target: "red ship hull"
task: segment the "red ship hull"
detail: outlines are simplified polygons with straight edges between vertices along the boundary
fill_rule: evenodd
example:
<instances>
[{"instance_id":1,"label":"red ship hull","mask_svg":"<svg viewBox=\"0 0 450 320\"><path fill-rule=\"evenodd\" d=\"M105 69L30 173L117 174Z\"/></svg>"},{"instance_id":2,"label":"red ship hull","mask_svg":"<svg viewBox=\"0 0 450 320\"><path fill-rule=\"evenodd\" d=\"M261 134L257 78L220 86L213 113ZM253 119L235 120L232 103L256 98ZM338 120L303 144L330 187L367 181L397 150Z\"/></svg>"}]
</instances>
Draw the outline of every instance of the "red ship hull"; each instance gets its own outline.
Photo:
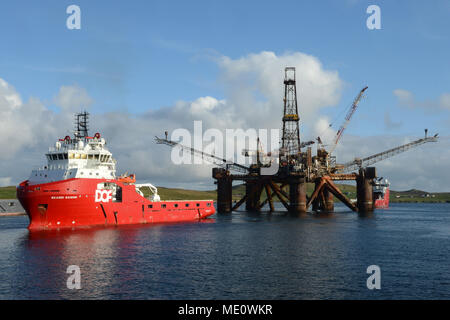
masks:
<instances>
[{"instance_id":1,"label":"red ship hull","mask_svg":"<svg viewBox=\"0 0 450 320\"><path fill-rule=\"evenodd\" d=\"M389 208L389 188L386 188L386 190L384 194L378 196L380 197L376 198L375 197L375 202L374 204L376 209L385 209Z\"/></svg>"},{"instance_id":2,"label":"red ship hull","mask_svg":"<svg viewBox=\"0 0 450 320\"><path fill-rule=\"evenodd\" d=\"M151 201L138 194L133 184L124 183L118 180L90 179L73 178L66 180L42 184L29 185L27 181L22 182L17 189L17 197L24 208L30 220L28 229L32 230L53 229L84 226L137 224L142 223L157 223L193 221L205 218L214 214L215 210L212 200L166 201ZM108 190L99 190L98 185L105 182L114 184L121 188L121 196L119 200L112 199Z\"/></svg>"}]
</instances>

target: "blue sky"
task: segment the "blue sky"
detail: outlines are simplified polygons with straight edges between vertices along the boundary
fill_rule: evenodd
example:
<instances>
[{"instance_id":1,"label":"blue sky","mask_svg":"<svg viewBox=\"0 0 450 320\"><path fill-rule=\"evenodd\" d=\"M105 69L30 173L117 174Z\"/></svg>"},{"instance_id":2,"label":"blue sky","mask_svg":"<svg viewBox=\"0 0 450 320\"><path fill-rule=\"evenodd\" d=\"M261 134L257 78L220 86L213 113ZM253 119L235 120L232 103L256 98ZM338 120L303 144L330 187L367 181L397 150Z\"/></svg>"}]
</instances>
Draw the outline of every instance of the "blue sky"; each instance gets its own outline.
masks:
<instances>
[{"instance_id":1,"label":"blue sky","mask_svg":"<svg viewBox=\"0 0 450 320\"><path fill-rule=\"evenodd\" d=\"M85 89L93 100L91 112L125 111L134 114L173 105L178 101L192 101L201 96L211 96L223 100L226 94L220 80L220 70L215 58L223 56L238 59L249 54L271 51L278 55L293 52L301 52L317 57L325 69L337 71L345 84L337 107L322 111L331 118L349 106L359 90L368 84L368 98L364 100L345 134L361 136L392 135L421 135L425 127L444 136L449 134L449 109L437 107L440 96L450 92L450 18L450 1L387 1L362 1L354 0L332 1L195 1L19 1L2 2L0 13L0 77L15 87L24 101L35 96L57 112L53 99L62 85L76 85ZM71 3L81 7L81 30L67 30L66 25L66 9ZM381 30L369 30L366 26L366 7L376 3L381 9ZM414 95L416 107L401 106L393 92L398 89L407 90ZM301 109L301 93L298 101Z\"/></svg>"}]
</instances>

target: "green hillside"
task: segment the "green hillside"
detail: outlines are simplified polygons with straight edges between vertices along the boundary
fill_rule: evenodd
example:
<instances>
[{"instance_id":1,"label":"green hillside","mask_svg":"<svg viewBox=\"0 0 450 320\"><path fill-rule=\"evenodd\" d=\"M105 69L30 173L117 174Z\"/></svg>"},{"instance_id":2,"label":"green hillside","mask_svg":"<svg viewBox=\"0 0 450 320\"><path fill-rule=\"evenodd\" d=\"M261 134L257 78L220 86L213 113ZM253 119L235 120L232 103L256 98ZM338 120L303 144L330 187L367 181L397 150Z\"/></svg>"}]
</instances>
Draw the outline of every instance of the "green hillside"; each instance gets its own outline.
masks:
<instances>
[{"instance_id":1,"label":"green hillside","mask_svg":"<svg viewBox=\"0 0 450 320\"><path fill-rule=\"evenodd\" d=\"M391 191L390 198L390 202L450 202L450 193L430 193L420 190L413 189L405 191ZM158 192L162 200L202 200L211 199L216 200L216 190L201 191L172 188L158 187ZM6 187L0 187L0 199L12 199L16 198L16 189L13 185ZM355 185L339 184L338 185L341 190L349 199L356 199L356 189ZM245 195L245 186L241 184L233 187L233 200L238 201ZM307 186L307 194L309 195L313 192L314 184L310 183ZM145 196L148 196L149 191L146 187L143 191ZM262 197L262 202L266 197L265 192L263 190ZM283 189L288 193L288 188L287 186ZM273 197L276 202L278 197Z\"/></svg>"},{"instance_id":2,"label":"green hillside","mask_svg":"<svg viewBox=\"0 0 450 320\"><path fill-rule=\"evenodd\" d=\"M16 197L16 187L14 186L9 186L7 187L0 187L0 199L15 199Z\"/></svg>"}]
</instances>

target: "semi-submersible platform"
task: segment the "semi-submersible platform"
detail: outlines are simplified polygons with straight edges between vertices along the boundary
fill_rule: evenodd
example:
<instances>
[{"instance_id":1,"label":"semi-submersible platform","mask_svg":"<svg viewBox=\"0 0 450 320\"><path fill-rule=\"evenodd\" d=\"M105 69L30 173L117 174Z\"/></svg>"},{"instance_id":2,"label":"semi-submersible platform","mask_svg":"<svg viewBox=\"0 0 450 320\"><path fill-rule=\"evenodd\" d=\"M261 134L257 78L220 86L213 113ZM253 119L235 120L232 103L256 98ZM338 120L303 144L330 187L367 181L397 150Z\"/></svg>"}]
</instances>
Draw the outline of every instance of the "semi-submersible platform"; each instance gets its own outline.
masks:
<instances>
[{"instance_id":1,"label":"semi-submersible platform","mask_svg":"<svg viewBox=\"0 0 450 320\"><path fill-rule=\"evenodd\" d=\"M414 141L364 158L356 158L352 161L344 164L336 164L336 158L332 154L352 116L368 87L362 89L352 103L346 115L345 120L337 132L332 144L326 147L318 136L315 141L300 142L299 116L297 101L295 67L285 67L281 147L275 160L270 154L263 154L259 149L259 140L255 163L248 166L233 162L178 143L167 138L167 131L165 139L156 137L157 144L163 144L173 147L180 147L184 152L188 152L220 165L212 169L212 177L216 180L217 188L217 212L222 213L228 213L238 209L244 202L246 211L260 211L265 205L269 205L270 211L274 211L273 197L277 197L284 207L291 213L306 213L310 207L316 212L334 212L334 196L353 211L363 213L374 211L373 186L377 177L376 168L370 165L428 142L437 142L438 134L429 137L425 128L425 137ZM340 190L339 185L334 181L356 181L356 203L352 201ZM232 195L232 189L233 181L242 181L245 185L245 195L238 201L233 204ZM270 175L262 174L262 170L273 165L274 159L279 167L276 173ZM307 195L306 188L306 183L313 183L315 187L311 195ZM311 145L317 143L316 155L313 155ZM271 159L269 163L263 159Z\"/></svg>"}]
</instances>

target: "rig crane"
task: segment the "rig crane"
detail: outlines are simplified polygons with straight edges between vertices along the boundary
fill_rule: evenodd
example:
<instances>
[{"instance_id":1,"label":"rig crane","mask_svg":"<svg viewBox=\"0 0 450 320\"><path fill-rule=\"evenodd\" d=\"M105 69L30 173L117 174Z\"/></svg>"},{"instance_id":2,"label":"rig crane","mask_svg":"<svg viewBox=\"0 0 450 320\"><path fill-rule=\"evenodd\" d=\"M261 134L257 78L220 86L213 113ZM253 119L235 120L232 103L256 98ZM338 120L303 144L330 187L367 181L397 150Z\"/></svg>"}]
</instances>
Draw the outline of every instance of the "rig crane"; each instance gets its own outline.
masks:
<instances>
[{"instance_id":1,"label":"rig crane","mask_svg":"<svg viewBox=\"0 0 450 320\"><path fill-rule=\"evenodd\" d=\"M423 144L430 142L437 142L438 134L433 135L435 136L429 137L427 135L427 129L425 129L425 137L414 141L382 152L366 157L362 159L356 158L352 161L345 164L341 167L336 170L337 173L342 173L357 170L361 168L369 166L373 164L391 157L406 151Z\"/></svg>"},{"instance_id":2,"label":"rig crane","mask_svg":"<svg viewBox=\"0 0 450 320\"><path fill-rule=\"evenodd\" d=\"M360 91L358 95L353 102L345 118L344 122L339 129L336 135L333 143L329 151L328 152L329 154L333 153L343 133L351 119L358 106L359 103L362 98L364 93L368 87L369 86L366 86Z\"/></svg>"},{"instance_id":3,"label":"rig crane","mask_svg":"<svg viewBox=\"0 0 450 320\"><path fill-rule=\"evenodd\" d=\"M155 135L155 140L157 144L163 144L167 145L171 147L177 147L182 148L183 152L187 152L194 155L201 156L201 158L210 162L226 168L227 171L232 170L237 171L242 173L246 173L250 172L250 168L240 164L233 162L231 162L223 158L218 157L193 148L185 146L177 142L168 139L166 131L166 138L160 138Z\"/></svg>"}]
</instances>

